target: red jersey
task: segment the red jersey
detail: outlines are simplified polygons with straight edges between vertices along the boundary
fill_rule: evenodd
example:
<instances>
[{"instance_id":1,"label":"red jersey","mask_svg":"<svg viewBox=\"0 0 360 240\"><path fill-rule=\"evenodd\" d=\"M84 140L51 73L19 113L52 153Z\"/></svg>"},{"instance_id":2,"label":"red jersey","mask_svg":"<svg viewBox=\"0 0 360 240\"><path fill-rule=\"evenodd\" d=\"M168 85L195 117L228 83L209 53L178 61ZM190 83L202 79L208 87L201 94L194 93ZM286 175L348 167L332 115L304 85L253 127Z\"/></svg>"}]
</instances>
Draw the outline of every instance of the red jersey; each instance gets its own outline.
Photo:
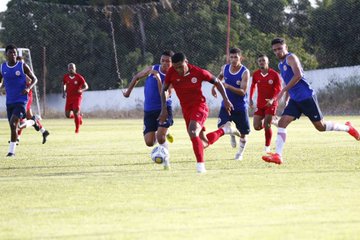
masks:
<instances>
[{"instance_id":1,"label":"red jersey","mask_svg":"<svg viewBox=\"0 0 360 240\"><path fill-rule=\"evenodd\" d=\"M63 84L66 85L66 90L67 98L81 98L82 94L83 93L79 93L78 90L82 89L85 83L85 81L84 77L79 74L75 73L73 77L70 76L70 74L65 74L63 78Z\"/></svg>"},{"instance_id":2,"label":"red jersey","mask_svg":"<svg viewBox=\"0 0 360 240\"><path fill-rule=\"evenodd\" d=\"M263 108L267 105L265 104L267 103L265 99L271 99L276 97L281 90L281 82L280 75L274 70L270 68L269 68L267 74L263 75L260 69L256 71L253 73L252 82L250 90L250 100L251 98L252 100L256 85L258 90L257 103L257 107L259 108ZM277 106L279 102L275 101L274 100L273 105L273 106Z\"/></svg>"},{"instance_id":3,"label":"red jersey","mask_svg":"<svg viewBox=\"0 0 360 240\"><path fill-rule=\"evenodd\" d=\"M214 76L209 72L194 65L188 64L189 70L184 76L180 76L173 67L170 67L166 75L165 80L165 84L172 84L173 88L174 88L179 99L180 103L182 107L187 107L193 105L198 105L206 102L206 98L204 97L201 89L203 80L209 82L214 79Z\"/></svg>"}]
</instances>

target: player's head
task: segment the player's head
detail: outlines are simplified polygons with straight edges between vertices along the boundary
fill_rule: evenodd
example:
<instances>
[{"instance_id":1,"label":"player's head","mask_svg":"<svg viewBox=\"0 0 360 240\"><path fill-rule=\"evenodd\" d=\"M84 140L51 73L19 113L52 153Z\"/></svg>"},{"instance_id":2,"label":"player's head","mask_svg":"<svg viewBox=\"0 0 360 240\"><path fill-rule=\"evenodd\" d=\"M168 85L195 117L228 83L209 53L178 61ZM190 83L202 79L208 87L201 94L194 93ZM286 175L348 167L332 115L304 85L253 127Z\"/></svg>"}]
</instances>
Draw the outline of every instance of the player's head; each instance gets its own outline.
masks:
<instances>
[{"instance_id":1,"label":"player's head","mask_svg":"<svg viewBox=\"0 0 360 240\"><path fill-rule=\"evenodd\" d=\"M176 72L181 76L183 76L188 70L187 60L185 54L181 52L177 52L179 53L175 53L171 58L172 62L172 64Z\"/></svg>"},{"instance_id":2,"label":"player's head","mask_svg":"<svg viewBox=\"0 0 360 240\"><path fill-rule=\"evenodd\" d=\"M161 56L160 61L161 66L161 70L166 72L172 65L171 57L174 55L174 52L169 50L165 51L164 51Z\"/></svg>"},{"instance_id":3,"label":"player's head","mask_svg":"<svg viewBox=\"0 0 360 240\"><path fill-rule=\"evenodd\" d=\"M7 61L12 62L16 62L17 52L17 47L15 45L11 44L7 46L6 45L5 52L7 60Z\"/></svg>"},{"instance_id":4,"label":"player's head","mask_svg":"<svg viewBox=\"0 0 360 240\"><path fill-rule=\"evenodd\" d=\"M76 65L73 63L69 63L68 66L68 71L71 75L72 74L76 73Z\"/></svg>"},{"instance_id":5,"label":"player's head","mask_svg":"<svg viewBox=\"0 0 360 240\"><path fill-rule=\"evenodd\" d=\"M267 69L269 66L269 60L267 56L268 55L263 54L259 54L261 55L258 55L257 59L257 63L260 69Z\"/></svg>"},{"instance_id":6,"label":"player's head","mask_svg":"<svg viewBox=\"0 0 360 240\"><path fill-rule=\"evenodd\" d=\"M231 48L229 51L230 64L236 66L240 64L241 64L241 55L242 53L241 49L237 48Z\"/></svg>"},{"instance_id":7,"label":"player's head","mask_svg":"<svg viewBox=\"0 0 360 240\"><path fill-rule=\"evenodd\" d=\"M277 57L279 59L283 59L285 58L287 53L288 53L286 42L284 38L276 38L271 41L272 49L274 53Z\"/></svg>"}]
</instances>

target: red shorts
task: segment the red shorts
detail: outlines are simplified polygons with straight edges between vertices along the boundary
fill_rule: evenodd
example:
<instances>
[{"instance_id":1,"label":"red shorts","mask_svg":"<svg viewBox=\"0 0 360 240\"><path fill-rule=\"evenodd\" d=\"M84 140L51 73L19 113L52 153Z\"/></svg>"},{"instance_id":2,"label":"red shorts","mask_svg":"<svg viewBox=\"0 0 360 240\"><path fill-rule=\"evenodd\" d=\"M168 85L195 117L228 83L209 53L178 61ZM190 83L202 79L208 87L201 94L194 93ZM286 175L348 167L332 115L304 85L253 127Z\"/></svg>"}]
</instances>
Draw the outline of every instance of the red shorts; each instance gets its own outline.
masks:
<instances>
[{"instance_id":1,"label":"red shorts","mask_svg":"<svg viewBox=\"0 0 360 240\"><path fill-rule=\"evenodd\" d=\"M201 125L203 127L206 120L208 116L209 112L208 105L207 107L206 103L202 103L199 105L200 104L184 107L182 108L183 116L185 120L186 124L186 127L188 127L191 120L195 121Z\"/></svg>"},{"instance_id":2,"label":"red shorts","mask_svg":"<svg viewBox=\"0 0 360 240\"><path fill-rule=\"evenodd\" d=\"M30 92L28 94L28 101L26 107L26 112L28 112L31 108L32 103L33 101L33 97L32 90L30 90Z\"/></svg>"},{"instance_id":3,"label":"red shorts","mask_svg":"<svg viewBox=\"0 0 360 240\"><path fill-rule=\"evenodd\" d=\"M256 112L255 110L254 115L258 115L264 117L266 115L270 115L274 116L276 114L277 106L272 106L270 107L256 108Z\"/></svg>"},{"instance_id":4,"label":"red shorts","mask_svg":"<svg viewBox=\"0 0 360 240\"><path fill-rule=\"evenodd\" d=\"M65 107L65 111L72 111L76 110L78 111L80 110L80 106L82 101L82 98L67 98L66 101Z\"/></svg>"}]
</instances>

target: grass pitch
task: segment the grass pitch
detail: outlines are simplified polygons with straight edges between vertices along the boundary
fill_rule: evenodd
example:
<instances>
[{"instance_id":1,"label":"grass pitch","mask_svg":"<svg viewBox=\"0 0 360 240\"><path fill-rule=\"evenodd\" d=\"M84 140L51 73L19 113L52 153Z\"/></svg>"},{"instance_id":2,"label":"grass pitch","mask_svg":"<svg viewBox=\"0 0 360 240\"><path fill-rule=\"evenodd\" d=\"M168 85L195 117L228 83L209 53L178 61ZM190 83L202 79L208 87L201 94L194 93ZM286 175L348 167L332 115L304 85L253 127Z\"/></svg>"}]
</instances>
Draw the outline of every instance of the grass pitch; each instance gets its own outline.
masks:
<instances>
[{"instance_id":1,"label":"grass pitch","mask_svg":"<svg viewBox=\"0 0 360 240\"><path fill-rule=\"evenodd\" d=\"M236 151L230 147L229 137L225 136L205 151L207 173L201 176L195 172L195 159L190 142L186 133L183 119L176 119L171 131L176 141L170 145L171 171L163 171L161 165L153 164L149 157L151 149L144 145L142 133L142 120L101 120L85 119L79 135L74 134L73 120L43 120L44 125L51 133L46 144L41 144L41 135L32 129L25 129L15 158L5 158L8 148L9 131L7 121L0 122L1 141L0 148L0 239L195 239L355 239L360 237L360 144L344 132L318 133L309 122L305 117L289 126L287 141L284 152L285 163L280 166L266 163L260 159L263 154L264 132L251 131L243 162L232 160ZM327 119L342 122L350 120L360 129L360 117L327 117ZM210 132L216 128L216 119L209 119L205 125ZM276 129L274 128L273 147L276 139Z\"/></svg>"}]
</instances>

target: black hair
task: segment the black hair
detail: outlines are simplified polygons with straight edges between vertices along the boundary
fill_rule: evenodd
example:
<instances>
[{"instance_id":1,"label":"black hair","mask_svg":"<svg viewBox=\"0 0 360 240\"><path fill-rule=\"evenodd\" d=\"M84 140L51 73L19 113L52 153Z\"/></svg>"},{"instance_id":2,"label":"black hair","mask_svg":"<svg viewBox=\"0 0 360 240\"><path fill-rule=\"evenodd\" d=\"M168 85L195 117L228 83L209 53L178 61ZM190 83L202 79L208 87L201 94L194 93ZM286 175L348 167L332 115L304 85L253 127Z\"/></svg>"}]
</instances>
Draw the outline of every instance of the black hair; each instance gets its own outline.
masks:
<instances>
[{"instance_id":1,"label":"black hair","mask_svg":"<svg viewBox=\"0 0 360 240\"><path fill-rule=\"evenodd\" d=\"M172 63L184 62L186 58L185 54L181 52L177 52L179 53L175 53L171 58L172 59Z\"/></svg>"},{"instance_id":2,"label":"black hair","mask_svg":"<svg viewBox=\"0 0 360 240\"><path fill-rule=\"evenodd\" d=\"M172 57L174 54L174 52L170 50L167 50L163 52L162 53L161 55L163 56L167 56Z\"/></svg>"},{"instance_id":3,"label":"black hair","mask_svg":"<svg viewBox=\"0 0 360 240\"><path fill-rule=\"evenodd\" d=\"M242 53L241 49L239 48L234 48L236 47L232 48L231 48L229 52L231 54L237 54L241 55Z\"/></svg>"},{"instance_id":4,"label":"black hair","mask_svg":"<svg viewBox=\"0 0 360 240\"><path fill-rule=\"evenodd\" d=\"M263 57L264 57L268 58L269 57L265 54L262 53L258 55L257 59Z\"/></svg>"},{"instance_id":5,"label":"black hair","mask_svg":"<svg viewBox=\"0 0 360 240\"><path fill-rule=\"evenodd\" d=\"M8 51L8 50L12 50L15 49L16 51L17 47L15 45L11 44L9 45L7 45L5 49L5 53L9 52Z\"/></svg>"},{"instance_id":6,"label":"black hair","mask_svg":"<svg viewBox=\"0 0 360 240\"><path fill-rule=\"evenodd\" d=\"M276 38L271 41L271 45L280 44L282 45L286 43L285 39L283 38L277 37L279 38Z\"/></svg>"}]
</instances>

